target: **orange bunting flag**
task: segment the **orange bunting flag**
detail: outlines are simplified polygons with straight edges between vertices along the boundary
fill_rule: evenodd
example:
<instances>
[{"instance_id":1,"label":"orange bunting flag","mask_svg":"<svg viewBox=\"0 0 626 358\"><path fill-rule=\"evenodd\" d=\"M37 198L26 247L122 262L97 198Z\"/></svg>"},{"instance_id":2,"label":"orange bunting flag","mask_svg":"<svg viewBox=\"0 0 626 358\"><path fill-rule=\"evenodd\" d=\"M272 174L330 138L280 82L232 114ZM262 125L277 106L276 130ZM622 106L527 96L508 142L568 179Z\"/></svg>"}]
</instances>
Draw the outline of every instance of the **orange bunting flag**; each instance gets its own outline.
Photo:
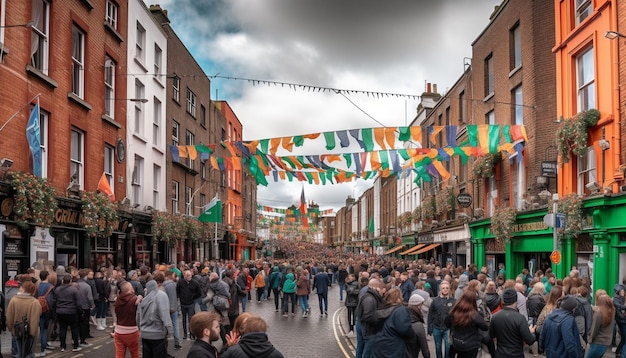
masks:
<instances>
[{"instance_id":1,"label":"orange bunting flag","mask_svg":"<svg viewBox=\"0 0 626 358\"><path fill-rule=\"evenodd\" d=\"M418 143L420 143L422 139L422 127L420 126L412 126L410 127L411 139L414 141Z\"/></svg>"},{"instance_id":2,"label":"orange bunting flag","mask_svg":"<svg viewBox=\"0 0 626 358\"><path fill-rule=\"evenodd\" d=\"M105 173L103 173L98 183L97 190L107 196L111 202L115 202L115 196L109 182L107 177L106 177Z\"/></svg>"},{"instance_id":3,"label":"orange bunting flag","mask_svg":"<svg viewBox=\"0 0 626 358\"><path fill-rule=\"evenodd\" d=\"M385 135L385 128L383 127L378 127L373 129L375 141L382 149L387 149L386 145L384 141Z\"/></svg>"},{"instance_id":4,"label":"orange bunting flag","mask_svg":"<svg viewBox=\"0 0 626 358\"><path fill-rule=\"evenodd\" d=\"M191 160L195 160L197 158L197 154L196 147L193 145L189 145L191 146L187 146L188 153L189 157Z\"/></svg>"},{"instance_id":5,"label":"orange bunting flag","mask_svg":"<svg viewBox=\"0 0 626 358\"><path fill-rule=\"evenodd\" d=\"M385 127L385 139L387 142L389 146L389 148L395 148L395 142L397 131L397 127Z\"/></svg>"},{"instance_id":6,"label":"orange bunting flag","mask_svg":"<svg viewBox=\"0 0 626 358\"><path fill-rule=\"evenodd\" d=\"M443 126L434 126L432 127L433 131L430 136L430 142L433 144L437 144L436 139L436 135L440 133L444 128Z\"/></svg>"},{"instance_id":7,"label":"orange bunting flag","mask_svg":"<svg viewBox=\"0 0 626 358\"><path fill-rule=\"evenodd\" d=\"M271 138L270 140L271 144L270 151L271 154L276 154L276 153L281 142L281 138Z\"/></svg>"}]
</instances>

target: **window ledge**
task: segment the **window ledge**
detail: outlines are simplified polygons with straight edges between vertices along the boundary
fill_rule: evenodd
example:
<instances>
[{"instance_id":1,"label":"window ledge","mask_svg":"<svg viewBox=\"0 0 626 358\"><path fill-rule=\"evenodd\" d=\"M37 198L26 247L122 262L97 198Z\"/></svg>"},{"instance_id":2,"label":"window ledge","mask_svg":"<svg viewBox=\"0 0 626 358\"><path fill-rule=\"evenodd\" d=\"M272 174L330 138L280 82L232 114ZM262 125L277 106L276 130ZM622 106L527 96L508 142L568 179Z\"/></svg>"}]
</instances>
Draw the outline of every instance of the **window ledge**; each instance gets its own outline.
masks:
<instances>
[{"instance_id":1,"label":"window ledge","mask_svg":"<svg viewBox=\"0 0 626 358\"><path fill-rule=\"evenodd\" d=\"M81 1L90 11L94 9L94 7L95 7L91 1L92 0L81 0Z\"/></svg>"},{"instance_id":2,"label":"window ledge","mask_svg":"<svg viewBox=\"0 0 626 358\"><path fill-rule=\"evenodd\" d=\"M139 133L134 132L132 135L133 135L133 137L144 143L146 143L148 142L146 138Z\"/></svg>"},{"instance_id":3,"label":"window ledge","mask_svg":"<svg viewBox=\"0 0 626 358\"><path fill-rule=\"evenodd\" d=\"M496 93L492 92L486 96L483 100L483 102L487 102L489 100L494 97L495 94Z\"/></svg>"},{"instance_id":4,"label":"window ledge","mask_svg":"<svg viewBox=\"0 0 626 358\"><path fill-rule=\"evenodd\" d=\"M58 88L58 83L48 76L36 68L31 65L27 65L26 68L26 72L29 74L34 76L38 78L48 85L50 87L54 89Z\"/></svg>"},{"instance_id":5,"label":"window ledge","mask_svg":"<svg viewBox=\"0 0 626 358\"><path fill-rule=\"evenodd\" d=\"M120 129L122 128L121 124L117 122L112 118L109 116L105 114L103 114L102 117L103 120L108 123Z\"/></svg>"},{"instance_id":6,"label":"window ledge","mask_svg":"<svg viewBox=\"0 0 626 358\"><path fill-rule=\"evenodd\" d=\"M165 75L159 74L157 74L153 76L153 79L161 88L165 88L165 86L163 82L160 77Z\"/></svg>"},{"instance_id":7,"label":"window ledge","mask_svg":"<svg viewBox=\"0 0 626 358\"><path fill-rule=\"evenodd\" d=\"M148 73L148 70L142 61L142 60L136 57L134 57L134 62L142 68L144 72Z\"/></svg>"},{"instance_id":8,"label":"window ledge","mask_svg":"<svg viewBox=\"0 0 626 358\"><path fill-rule=\"evenodd\" d=\"M106 21L104 21L104 26L107 31L116 38L116 40L120 43L124 42L124 38L123 37L111 24Z\"/></svg>"},{"instance_id":9,"label":"window ledge","mask_svg":"<svg viewBox=\"0 0 626 358\"><path fill-rule=\"evenodd\" d=\"M7 47L5 47L4 43L0 41L0 61L4 60L4 57L9 54L10 51L9 50Z\"/></svg>"},{"instance_id":10,"label":"window ledge","mask_svg":"<svg viewBox=\"0 0 626 358\"><path fill-rule=\"evenodd\" d=\"M517 67L510 71L509 76L509 78L513 76L513 75L521 70L522 66L521 64L517 66Z\"/></svg>"},{"instance_id":11,"label":"window ledge","mask_svg":"<svg viewBox=\"0 0 626 358\"><path fill-rule=\"evenodd\" d=\"M165 150L162 148L158 146L153 145L152 148L155 151L163 155L164 153L165 155Z\"/></svg>"},{"instance_id":12,"label":"window ledge","mask_svg":"<svg viewBox=\"0 0 626 358\"><path fill-rule=\"evenodd\" d=\"M92 106L87 102L81 98L76 95L75 93L71 92L68 93L68 98L76 103L80 105L84 108L88 110L92 110Z\"/></svg>"}]
</instances>

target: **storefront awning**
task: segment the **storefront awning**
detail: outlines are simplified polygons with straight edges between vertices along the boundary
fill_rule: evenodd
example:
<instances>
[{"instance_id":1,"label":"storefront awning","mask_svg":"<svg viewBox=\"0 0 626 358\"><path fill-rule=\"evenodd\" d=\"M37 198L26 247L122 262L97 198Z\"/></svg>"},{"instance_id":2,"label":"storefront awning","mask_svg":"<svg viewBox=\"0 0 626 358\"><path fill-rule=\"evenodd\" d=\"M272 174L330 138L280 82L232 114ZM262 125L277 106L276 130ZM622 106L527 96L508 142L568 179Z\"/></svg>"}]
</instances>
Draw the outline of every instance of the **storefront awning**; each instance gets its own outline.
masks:
<instances>
[{"instance_id":1,"label":"storefront awning","mask_svg":"<svg viewBox=\"0 0 626 358\"><path fill-rule=\"evenodd\" d=\"M438 243L436 244L431 244L418 250L418 251L411 253L414 254L418 254L429 251L439 246L440 244Z\"/></svg>"},{"instance_id":2,"label":"storefront awning","mask_svg":"<svg viewBox=\"0 0 626 358\"><path fill-rule=\"evenodd\" d=\"M395 247L384 252L385 255L387 255L398 251L402 249L403 247L404 249L404 245L400 245L400 246Z\"/></svg>"},{"instance_id":3,"label":"storefront awning","mask_svg":"<svg viewBox=\"0 0 626 358\"><path fill-rule=\"evenodd\" d=\"M426 245L424 244L419 244L412 247L411 248L400 253L400 255L405 255L412 254L412 252L417 250Z\"/></svg>"}]
</instances>

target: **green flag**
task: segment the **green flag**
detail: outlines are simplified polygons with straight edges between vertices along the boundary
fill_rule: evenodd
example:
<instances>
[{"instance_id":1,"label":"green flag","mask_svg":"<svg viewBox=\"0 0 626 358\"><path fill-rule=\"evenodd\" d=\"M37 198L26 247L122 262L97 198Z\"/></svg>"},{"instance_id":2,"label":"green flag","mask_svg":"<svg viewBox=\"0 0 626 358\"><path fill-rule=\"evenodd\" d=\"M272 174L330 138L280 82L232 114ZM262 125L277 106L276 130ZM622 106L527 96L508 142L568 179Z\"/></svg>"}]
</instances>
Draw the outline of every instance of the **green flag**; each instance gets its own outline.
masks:
<instances>
[{"instance_id":1,"label":"green flag","mask_svg":"<svg viewBox=\"0 0 626 358\"><path fill-rule=\"evenodd\" d=\"M368 230L370 233L374 233L374 219L375 218L371 217L369 222L369 226Z\"/></svg>"},{"instance_id":2,"label":"green flag","mask_svg":"<svg viewBox=\"0 0 626 358\"><path fill-rule=\"evenodd\" d=\"M198 218L199 221L207 223L222 223L222 204L217 195L207 204L206 209Z\"/></svg>"}]
</instances>

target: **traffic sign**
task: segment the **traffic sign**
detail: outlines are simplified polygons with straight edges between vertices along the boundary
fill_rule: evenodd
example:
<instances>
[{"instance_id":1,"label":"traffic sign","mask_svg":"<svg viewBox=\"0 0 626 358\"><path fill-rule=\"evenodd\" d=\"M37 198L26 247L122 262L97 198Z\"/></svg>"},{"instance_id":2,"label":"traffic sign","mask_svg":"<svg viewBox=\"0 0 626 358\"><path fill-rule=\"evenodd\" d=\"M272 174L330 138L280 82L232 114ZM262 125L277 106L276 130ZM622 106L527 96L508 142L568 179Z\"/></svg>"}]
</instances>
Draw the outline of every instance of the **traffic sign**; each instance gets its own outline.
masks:
<instances>
[{"instance_id":1,"label":"traffic sign","mask_svg":"<svg viewBox=\"0 0 626 358\"><path fill-rule=\"evenodd\" d=\"M556 216L556 228L564 228L566 223L566 214L562 213L557 213ZM554 223L554 214L551 213L544 215L543 220L544 224L549 227L553 227Z\"/></svg>"},{"instance_id":2,"label":"traffic sign","mask_svg":"<svg viewBox=\"0 0 626 358\"><path fill-rule=\"evenodd\" d=\"M559 250L554 250L550 256L551 261L555 264L557 265L560 264L561 260L561 254Z\"/></svg>"}]
</instances>

